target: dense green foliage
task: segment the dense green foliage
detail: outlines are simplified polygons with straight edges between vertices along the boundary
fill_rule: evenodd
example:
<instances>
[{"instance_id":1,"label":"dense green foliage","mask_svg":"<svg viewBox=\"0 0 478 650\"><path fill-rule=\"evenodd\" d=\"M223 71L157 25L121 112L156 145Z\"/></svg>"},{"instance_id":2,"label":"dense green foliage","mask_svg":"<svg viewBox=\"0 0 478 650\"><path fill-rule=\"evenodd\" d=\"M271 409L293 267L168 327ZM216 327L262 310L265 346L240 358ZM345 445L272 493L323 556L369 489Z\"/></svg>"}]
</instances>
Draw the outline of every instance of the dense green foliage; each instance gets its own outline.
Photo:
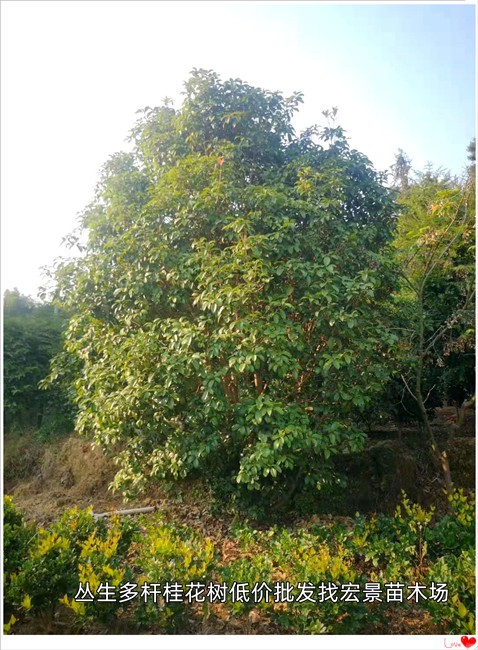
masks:
<instances>
[{"instance_id":1,"label":"dense green foliage","mask_svg":"<svg viewBox=\"0 0 478 650\"><path fill-rule=\"evenodd\" d=\"M321 485L329 479L327 460L334 454L355 452L364 446L364 436L357 418L381 389L389 371L389 351L397 337L389 330L389 298L394 285L389 259L393 204L381 178L363 155L349 147L341 129L333 125L334 112L325 114L331 125L296 135L290 121L301 99L264 91L237 80L222 82L213 72L195 71L185 86L185 101L179 111L166 104L158 109L145 109L132 134L134 152L115 156L105 165L95 200L82 217L89 238L84 256L57 269L58 297L72 315L66 339L67 362L77 368L75 384L79 431L91 437L107 451L118 442L123 445L116 484L126 491L141 487L149 477L176 478L195 472L209 476L216 472L252 489L277 483L291 491L301 480Z\"/></svg>"},{"instance_id":2,"label":"dense green foliage","mask_svg":"<svg viewBox=\"0 0 478 650\"><path fill-rule=\"evenodd\" d=\"M5 585L6 621L25 623L41 615L63 619L66 607L74 613L75 621L67 623L83 632L116 630L120 621L127 631L162 633L194 631L203 621L225 616L247 621L258 619L279 633L386 633L392 619L399 620L419 611L423 617L429 611L428 632L451 634L474 632L474 556L475 552L474 499L455 491L452 496L455 515L437 518L434 508L424 509L404 498L393 516L356 517L342 522L327 522L293 530L276 527L260 531L243 524L234 526L229 540L224 541L222 554L211 541L190 528L166 521L159 515L95 521L90 511L67 510L59 521L44 529L25 528L10 499L5 502L5 537L6 551ZM157 603L139 597L143 585L174 583L181 584L185 595L190 585L247 583L251 590L255 584L291 583L292 587L290 602L278 602L277 598L241 601L229 596L219 605L207 602L190 604L186 599L168 602L160 596ZM366 583L401 584L404 593L402 602L365 602L362 596L355 599L328 598L319 604L298 598L301 586L308 584L357 584L363 590ZM118 587L128 582L135 586L138 596L126 602L75 602L79 582L89 582L93 595L102 582ZM449 596L443 602L430 598L432 581L446 584ZM409 599L408 585L424 584L427 598ZM229 547L235 552L229 558L224 550Z\"/></svg>"},{"instance_id":3,"label":"dense green foliage","mask_svg":"<svg viewBox=\"0 0 478 650\"><path fill-rule=\"evenodd\" d=\"M453 481L446 448L438 442L430 424L430 418L435 406L454 402L457 407L462 406L454 428L450 430L446 447L463 422L465 406L474 402L475 382L475 324L475 257L474 228L476 209L475 196L476 186L474 165L469 166L465 180L459 182L429 168L411 183L408 178L409 162L401 151L395 166L395 176L401 187L399 202L401 208L394 242L396 259L399 266L401 279L400 288L395 297L396 311L396 324L401 333L397 356L399 380L402 395L399 404L416 417L424 434L422 439L429 452L432 463L441 475L448 494L453 490Z\"/></svg>"},{"instance_id":4,"label":"dense green foliage","mask_svg":"<svg viewBox=\"0 0 478 650\"><path fill-rule=\"evenodd\" d=\"M30 426L41 429L45 434L56 431L67 432L72 428L72 408L65 389L53 386L44 391L38 385L49 373L51 360L61 350L61 336L67 318L57 308L50 304L39 304L22 295L17 290L7 291L4 296L4 414L6 431L13 428L20 429Z\"/></svg>"},{"instance_id":5,"label":"dense green foliage","mask_svg":"<svg viewBox=\"0 0 478 650\"><path fill-rule=\"evenodd\" d=\"M475 220L475 191L474 176L461 183L456 183L430 170L402 191L399 200L401 208L395 244L403 275L399 317L406 320L409 333L401 338L413 371L405 370L412 389L416 388L412 372L422 366L424 395L429 395L434 405L453 400L459 403L474 393L474 329L475 295L474 281L475 265L474 228Z\"/></svg>"}]
</instances>

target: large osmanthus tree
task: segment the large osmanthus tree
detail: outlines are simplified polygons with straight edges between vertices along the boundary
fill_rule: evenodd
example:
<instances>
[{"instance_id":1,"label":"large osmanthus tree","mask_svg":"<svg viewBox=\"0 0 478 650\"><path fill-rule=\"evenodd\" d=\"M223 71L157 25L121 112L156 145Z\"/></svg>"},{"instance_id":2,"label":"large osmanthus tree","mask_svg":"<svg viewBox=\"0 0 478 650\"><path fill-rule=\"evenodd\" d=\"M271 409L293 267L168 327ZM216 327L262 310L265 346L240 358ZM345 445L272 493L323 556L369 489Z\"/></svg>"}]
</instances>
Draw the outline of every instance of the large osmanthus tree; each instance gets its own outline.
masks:
<instances>
[{"instance_id":1,"label":"large osmanthus tree","mask_svg":"<svg viewBox=\"0 0 478 650\"><path fill-rule=\"evenodd\" d=\"M57 297L72 315L66 339L65 354L57 361L56 376L68 359L77 396L78 430L117 456L120 467L115 484L127 492L140 487L149 479L221 474L254 490L279 483L289 493L304 481L321 485L329 476L328 460L335 454L356 452L363 447L365 437L357 423L357 416L381 390L389 371L389 353L395 339L388 326L388 303L395 282L388 249L394 212L389 192L367 158L351 148L328 112L329 126L296 135L291 122L302 96L286 97L233 80L223 81L212 71L194 70L185 86L185 99L178 110L167 99L161 107L143 110L132 132L133 151L114 155L104 167L95 199L81 218L88 239L84 255L57 268Z\"/></svg>"}]
</instances>

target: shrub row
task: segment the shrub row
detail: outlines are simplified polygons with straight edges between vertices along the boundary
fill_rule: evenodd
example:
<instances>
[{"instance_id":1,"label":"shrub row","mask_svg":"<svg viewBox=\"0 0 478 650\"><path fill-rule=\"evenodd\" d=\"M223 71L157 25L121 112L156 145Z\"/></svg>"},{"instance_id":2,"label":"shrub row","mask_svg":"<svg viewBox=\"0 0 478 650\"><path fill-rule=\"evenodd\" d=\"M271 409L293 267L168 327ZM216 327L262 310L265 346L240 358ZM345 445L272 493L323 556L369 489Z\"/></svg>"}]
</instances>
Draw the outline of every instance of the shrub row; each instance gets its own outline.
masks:
<instances>
[{"instance_id":1,"label":"shrub row","mask_svg":"<svg viewBox=\"0 0 478 650\"><path fill-rule=\"evenodd\" d=\"M166 522L160 513L150 516L95 519L91 510L70 510L46 529L27 525L9 497L4 501L4 538L5 632L27 632L35 621L60 621L69 630L88 634L100 630L115 633L119 629L134 633L193 633L217 617L247 622L259 620L273 633L321 634L368 634L390 632L390 617L396 614L404 619L411 613L428 621L426 632L453 634L474 633L475 581L474 497L457 490L451 499L450 515L438 517L433 507L425 509L404 497L393 516L356 516L354 520L332 521L294 530L276 527L259 531L247 524L233 525L228 543L234 550L231 557L220 553L212 541L188 527ZM227 598L226 602L212 603L206 598L199 602L171 601L159 594L157 598L135 598L125 602L77 602L75 598L80 583L88 582L93 594L100 585L120 586L129 583L144 593L151 584L179 583L185 586L213 583L230 587L235 583L262 584L289 583L294 586L289 599L279 601L272 597L259 601ZM404 597L402 602L369 602L328 599L319 603L298 597L298 584L358 584L362 590L367 582L415 584L447 583L448 597L445 602L428 598L415 602Z\"/></svg>"}]
</instances>

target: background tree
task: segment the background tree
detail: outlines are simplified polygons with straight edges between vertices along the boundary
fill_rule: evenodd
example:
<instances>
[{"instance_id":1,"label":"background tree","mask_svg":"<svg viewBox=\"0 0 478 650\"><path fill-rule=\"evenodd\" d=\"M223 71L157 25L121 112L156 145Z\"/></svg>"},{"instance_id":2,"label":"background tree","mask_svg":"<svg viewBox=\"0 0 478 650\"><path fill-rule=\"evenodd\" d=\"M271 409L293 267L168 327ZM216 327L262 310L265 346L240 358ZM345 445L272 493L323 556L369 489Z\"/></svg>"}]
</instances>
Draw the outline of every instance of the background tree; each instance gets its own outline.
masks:
<instances>
[{"instance_id":1,"label":"background tree","mask_svg":"<svg viewBox=\"0 0 478 650\"><path fill-rule=\"evenodd\" d=\"M468 158L471 162L473 166L476 162L476 138L473 138L467 148L468 156Z\"/></svg>"},{"instance_id":2,"label":"background tree","mask_svg":"<svg viewBox=\"0 0 478 650\"><path fill-rule=\"evenodd\" d=\"M363 155L349 147L342 130L331 121L324 129L314 127L297 137L290 121L302 98L298 93L289 98L250 86L237 79L223 82L213 71L195 70L185 85L185 101L178 111L167 102L161 108L145 108L132 132L133 153L115 155L105 164L94 202L84 212L82 224L89 236L85 256L57 268L58 298L71 313L65 346L68 360L78 367L75 382L79 432L91 436L105 451L121 448L117 458L121 468L114 484L125 490L142 487L149 477L177 478L196 473L225 476L252 489L280 484L288 496L304 481L321 485L330 479L329 459L333 455L361 450L365 437L357 416L368 405L388 376L389 350L396 338L388 328L390 294L394 286L394 272L388 260L394 206L382 178Z\"/></svg>"},{"instance_id":3,"label":"background tree","mask_svg":"<svg viewBox=\"0 0 478 650\"><path fill-rule=\"evenodd\" d=\"M5 428L44 427L44 431L61 428L65 433L71 430L72 424L71 410L66 393L57 387L51 387L47 392L40 389L39 382L49 374L51 361L61 348L61 336L67 318L57 308L50 304L39 304L15 290L4 293L4 408Z\"/></svg>"},{"instance_id":4,"label":"background tree","mask_svg":"<svg viewBox=\"0 0 478 650\"><path fill-rule=\"evenodd\" d=\"M406 191L409 186L409 178L412 167L411 164L411 160L402 149L399 149L395 157L395 161L392 166L393 180L395 186L400 188L402 192Z\"/></svg>"},{"instance_id":5,"label":"background tree","mask_svg":"<svg viewBox=\"0 0 478 650\"><path fill-rule=\"evenodd\" d=\"M471 173L461 185L429 169L400 194L399 202L402 206L395 243L402 272L402 288L397 298L406 317L407 324L402 342L403 359L402 376L406 389L415 403L435 465L442 468L447 489L451 491L451 476L445 449L440 452L430 424L427 403L438 404L451 400L462 401L474 393L474 222L475 216L474 179Z\"/></svg>"}]
</instances>

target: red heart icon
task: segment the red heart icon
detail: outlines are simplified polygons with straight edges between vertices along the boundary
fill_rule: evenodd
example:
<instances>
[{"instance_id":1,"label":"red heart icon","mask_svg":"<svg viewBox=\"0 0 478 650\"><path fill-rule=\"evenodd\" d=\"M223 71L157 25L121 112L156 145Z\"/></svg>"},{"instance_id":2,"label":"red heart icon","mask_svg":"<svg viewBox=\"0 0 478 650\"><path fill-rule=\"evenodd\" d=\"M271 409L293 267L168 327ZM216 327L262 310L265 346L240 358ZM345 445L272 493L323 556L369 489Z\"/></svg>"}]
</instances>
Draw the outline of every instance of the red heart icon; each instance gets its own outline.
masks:
<instances>
[{"instance_id":1,"label":"red heart icon","mask_svg":"<svg viewBox=\"0 0 478 650\"><path fill-rule=\"evenodd\" d=\"M472 646L476 644L476 638L474 637L462 636L461 639L462 644L467 648L471 648Z\"/></svg>"}]
</instances>

